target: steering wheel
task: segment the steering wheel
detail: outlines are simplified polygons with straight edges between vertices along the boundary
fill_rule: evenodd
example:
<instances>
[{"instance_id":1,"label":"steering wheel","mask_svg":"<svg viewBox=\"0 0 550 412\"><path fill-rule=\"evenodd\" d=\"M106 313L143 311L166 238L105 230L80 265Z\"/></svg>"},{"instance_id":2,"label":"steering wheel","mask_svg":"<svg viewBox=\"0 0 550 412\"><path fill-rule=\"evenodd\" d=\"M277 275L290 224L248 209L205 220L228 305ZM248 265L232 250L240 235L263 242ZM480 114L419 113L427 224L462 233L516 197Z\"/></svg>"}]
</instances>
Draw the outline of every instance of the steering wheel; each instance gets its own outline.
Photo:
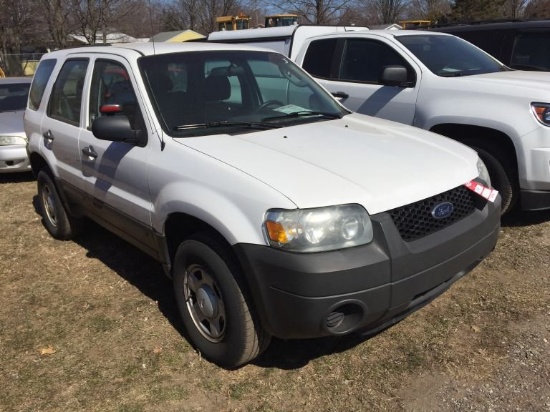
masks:
<instances>
[{"instance_id":1,"label":"steering wheel","mask_svg":"<svg viewBox=\"0 0 550 412\"><path fill-rule=\"evenodd\" d=\"M257 111L261 111L267 108L272 107L280 107L284 105L285 104L278 100L267 100L257 108Z\"/></svg>"}]
</instances>

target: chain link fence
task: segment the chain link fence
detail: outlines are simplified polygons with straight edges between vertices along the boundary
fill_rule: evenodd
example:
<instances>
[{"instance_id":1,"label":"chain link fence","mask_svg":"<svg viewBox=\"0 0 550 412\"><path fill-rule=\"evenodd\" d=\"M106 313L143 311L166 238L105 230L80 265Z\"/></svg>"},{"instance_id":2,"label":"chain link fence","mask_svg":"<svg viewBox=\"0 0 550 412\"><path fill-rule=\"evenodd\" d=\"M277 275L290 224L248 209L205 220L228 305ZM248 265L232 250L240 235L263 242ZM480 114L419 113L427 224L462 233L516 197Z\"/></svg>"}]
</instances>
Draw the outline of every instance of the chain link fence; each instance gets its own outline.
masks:
<instances>
[{"instance_id":1,"label":"chain link fence","mask_svg":"<svg viewBox=\"0 0 550 412\"><path fill-rule=\"evenodd\" d=\"M0 54L0 77L28 76L32 76L34 72L43 53L24 53L22 54Z\"/></svg>"}]
</instances>

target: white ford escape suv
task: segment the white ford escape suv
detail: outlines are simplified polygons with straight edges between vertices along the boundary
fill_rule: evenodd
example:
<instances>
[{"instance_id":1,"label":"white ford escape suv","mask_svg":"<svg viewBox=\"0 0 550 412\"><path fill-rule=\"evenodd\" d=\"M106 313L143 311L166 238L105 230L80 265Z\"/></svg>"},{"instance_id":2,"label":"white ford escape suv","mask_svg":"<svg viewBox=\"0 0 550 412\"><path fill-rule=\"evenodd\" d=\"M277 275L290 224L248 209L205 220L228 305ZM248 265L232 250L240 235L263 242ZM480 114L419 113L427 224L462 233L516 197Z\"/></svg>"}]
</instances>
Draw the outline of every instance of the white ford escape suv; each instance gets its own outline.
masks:
<instances>
[{"instance_id":1,"label":"white ford escape suv","mask_svg":"<svg viewBox=\"0 0 550 412\"><path fill-rule=\"evenodd\" d=\"M29 158L38 183L39 206L46 229L56 239L69 239L78 232L81 217L91 218L160 261L173 281L178 307L192 344L208 359L229 369L255 359L267 346L271 337L305 338L352 333L372 334L393 324L437 296L474 267L495 248L499 230L500 197L490 186L486 171L474 150L424 130L348 112L309 76L281 54L239 46L208 44L155 44L149 43L55 51L43 57L33 80L26 117Z\"/></svg>"}]
</instances>

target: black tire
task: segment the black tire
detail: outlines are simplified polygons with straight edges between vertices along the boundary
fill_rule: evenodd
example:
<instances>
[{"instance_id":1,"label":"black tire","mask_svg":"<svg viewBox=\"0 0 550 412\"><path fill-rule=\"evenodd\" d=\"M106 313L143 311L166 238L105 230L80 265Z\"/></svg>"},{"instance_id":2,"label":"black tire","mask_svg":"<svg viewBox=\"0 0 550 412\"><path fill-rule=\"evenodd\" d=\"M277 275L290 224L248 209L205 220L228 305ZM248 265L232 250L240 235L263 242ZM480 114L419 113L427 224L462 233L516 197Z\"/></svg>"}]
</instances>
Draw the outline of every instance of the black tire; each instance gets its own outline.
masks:
<instances>
[{"instance_id":1,"label":"black tire","mask_svg":"<svg viewBox=\"0 0 550 412\"><path fill-rule=\"evenodd\" d=\"M491 153L487 150L483 148L472 146L473 149L477 151L479 156L486 166L490 176L492 186L499 191L502 201L501 215L504 215L512 211L516 203L519 196L519 185L516 177L512 170L512 166L507 165L504 157L500 155Z\"/></svg>"},{"instance_id":2,"label":"black tire","mask_svg":"<svg viewBox=\"0 0 550 412\"><path fill-rule=\"evenodd\" d=\"M175 295L179 311L192 344L200 352L203 357L220 366L231 369L238 367L249 362L259 355L269 344L270 337L261 326L243 280L240 269L225 245L206 234L202 233L182 242L176 252L173 276Z\"/></svg>"},{"instance_id":3,"label":"black tire","mask_svg":"<svg viewBox=\"0 0 550 412\"><path fill-rule=\"evenodd\" d=\"M75 236L78 232L82 222L68 214L60 198L59 194L51 176L46 170L42 170L38 173L37 180L38 194L39 210L46 228L50 235L56 239L63 240L68 240Z\"/></svg>"}]
</instances>

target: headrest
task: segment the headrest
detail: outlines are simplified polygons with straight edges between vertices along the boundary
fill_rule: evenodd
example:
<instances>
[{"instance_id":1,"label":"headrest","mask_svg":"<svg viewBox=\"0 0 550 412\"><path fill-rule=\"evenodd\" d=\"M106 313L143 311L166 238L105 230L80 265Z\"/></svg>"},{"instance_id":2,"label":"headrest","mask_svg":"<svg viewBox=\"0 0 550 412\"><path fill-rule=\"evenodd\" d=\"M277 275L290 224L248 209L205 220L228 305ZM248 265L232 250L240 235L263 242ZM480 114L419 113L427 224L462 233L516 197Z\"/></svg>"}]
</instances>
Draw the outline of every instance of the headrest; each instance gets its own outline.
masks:
<instances>
[{"instance_id":1,"label":"headrest","mask_svg":"<svg viewBox=\"0 0 550 412\"><path fill-rule=\"evenodd\" d=\"M173 84L171 78L167 74L163 73L157 73L150 78L151 85L155 93L165 93L173 89Z\"/></svg>"},{"instance_id":2,"label":"headrest","mask_svg":"<svg viewBox=\"0 0 550 412\"><path fill-rule=\"evenodd\" d=\"M218 101L225 100L229 98L231 94L231 86L228 77L215 75L210 75L205 79L204 98L207 101Z\"/></svg>"}]
</instances>

